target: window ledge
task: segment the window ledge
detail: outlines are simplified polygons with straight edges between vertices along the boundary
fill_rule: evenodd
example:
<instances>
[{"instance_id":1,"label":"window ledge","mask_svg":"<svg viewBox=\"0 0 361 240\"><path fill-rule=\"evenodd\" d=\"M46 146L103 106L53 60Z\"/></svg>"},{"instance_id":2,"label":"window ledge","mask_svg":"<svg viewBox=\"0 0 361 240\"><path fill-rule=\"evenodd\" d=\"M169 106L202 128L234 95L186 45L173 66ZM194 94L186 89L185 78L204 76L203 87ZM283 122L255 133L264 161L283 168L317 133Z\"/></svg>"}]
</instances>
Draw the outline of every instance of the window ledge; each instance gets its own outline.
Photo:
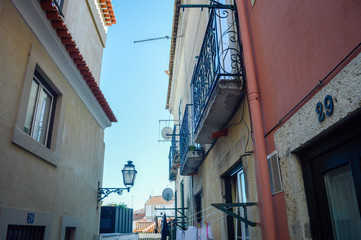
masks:
<instances>
[{"instance_id":1,"label":"window ledge","mask_svg":"<svg viewBox=\"0 0 361 240\"><path fill-rule=\"evenodd\" d=\"M14 133L12 142L30 152L46 161L55 166L58 166L59 157L59 153L50 149L49 149L40 143L33 139L28 135L16 126L14 130Z\"/></svg>"}]
</instances>

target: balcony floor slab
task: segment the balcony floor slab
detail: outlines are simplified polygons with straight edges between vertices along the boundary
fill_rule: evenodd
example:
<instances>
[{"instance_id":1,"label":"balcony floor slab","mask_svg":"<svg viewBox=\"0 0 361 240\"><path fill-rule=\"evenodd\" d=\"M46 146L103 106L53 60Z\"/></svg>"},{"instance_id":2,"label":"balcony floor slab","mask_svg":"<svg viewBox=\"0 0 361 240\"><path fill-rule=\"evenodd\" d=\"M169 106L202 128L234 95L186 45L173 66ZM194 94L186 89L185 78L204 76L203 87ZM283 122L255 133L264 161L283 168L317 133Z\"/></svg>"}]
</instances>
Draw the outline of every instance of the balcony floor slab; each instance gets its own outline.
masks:
<instances>
[{"instance_id":1,"label":"balcony floor slab","mask_svg":"<svg viewBox=\"0 0 361 240\"><path fill-rule=\"evenodd\" d=\"M220 79L214 89L206 107L204 111L201 119L195 133L195 142L203 144L209 144L214 141L210 138L213 133L221 130L230 119L234 113L235 109L239 104L242 97L243 83L242 77L240 80L236 79L229 80L224 79Z\"/></svg>"}]
</instances>

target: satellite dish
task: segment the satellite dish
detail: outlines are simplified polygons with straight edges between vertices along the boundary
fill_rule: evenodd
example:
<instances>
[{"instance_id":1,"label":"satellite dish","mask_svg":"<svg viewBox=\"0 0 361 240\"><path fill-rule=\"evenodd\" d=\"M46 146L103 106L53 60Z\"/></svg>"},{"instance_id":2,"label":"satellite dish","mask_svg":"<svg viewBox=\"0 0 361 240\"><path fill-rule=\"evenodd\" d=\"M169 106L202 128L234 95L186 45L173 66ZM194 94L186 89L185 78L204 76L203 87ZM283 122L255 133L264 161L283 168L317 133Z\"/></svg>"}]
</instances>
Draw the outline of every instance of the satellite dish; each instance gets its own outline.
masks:
<instances>
[{"instance_id":1,"label":"satellite dish","mask_svg":"<svg viewBox=\"0 0 361 240\"><path fill-rule=\"evenodd\" d=\"M164 127L161 132L161 136L162 136L164 140L168 141L171 140L173 132L173 129L172 128L167 126L168 127Z\"/></svg>"},{"instance_id":2,"label":"satellite dish","mask_svg":"<svg viewBox=\"0 0 361 240\"><path fill-rule=\"evenodd\" d=\"M162 193L162 196L165 201L170 202L168 201L172 200L173 196L173 190L169 188L165 188Z\"/></svg>"}]
</instances>

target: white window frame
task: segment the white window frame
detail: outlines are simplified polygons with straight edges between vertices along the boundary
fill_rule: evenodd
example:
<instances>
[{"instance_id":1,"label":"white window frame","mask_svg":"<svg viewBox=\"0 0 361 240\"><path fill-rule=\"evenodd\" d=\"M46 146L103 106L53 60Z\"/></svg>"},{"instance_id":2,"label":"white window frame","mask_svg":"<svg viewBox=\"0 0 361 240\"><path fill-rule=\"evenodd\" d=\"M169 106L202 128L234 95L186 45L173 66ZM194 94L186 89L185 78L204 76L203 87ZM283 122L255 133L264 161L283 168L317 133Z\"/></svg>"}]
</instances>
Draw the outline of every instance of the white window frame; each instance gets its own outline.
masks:
<instances>
[{"instance_id":1,"label":"white window frame","mask_svg":"<svg viewBox=\"0 0 361 240\"><path fill-rule=\"evenodd\" d=\"M241 203L245 203L247 202L246 191L246 186L244 169L242 168L236 173L237 183L237 193L238 202ZM248 225L247 226L244 222L240 222L241 226L241 232L242 240L248 240L250 239ZM244 211L243 207L240 207L239 210L240 211L239 213L241 217L245 218L244 214L243 210ZM236 232L235 236L237 240L238 238L238 227L236 227ZM239 221L237 218L236 222L237 220L236 226L238 225L238 221Z\"/></svg>"},{"instance_id":2,"label":"white window frame","mask_svg":"<svg viewBox=\"0 0 361 240\"><path fill-rule=\"evenodd\" d=\"M32 118L29 135L35 140L43 144L48 147L49 145L48 140L49 142L49 133L50 135L49 130L51 123L53 120L53 107L56 102L56 98L55 97L51 92L38 77L34 74L32 85L35 81L38 85L37 94L36 96L34 109L32 110L33 112ZM41 109L40 109L42 100L41 101L41 96L43 92L43 91L51 97L51 100L49 112L47 113L48 117L48 120L45 127L46 127L44 143L43 141L42 143L38 135L40 131L35 131L35 126L40 120L39 121L39 116Z\"/></svg>"},{"instance_id":3,"label":"white window frame","mask_svg":"<svg viewBox=\"0 0 361 240\"><path fill-rule=\"evenodd\" d=\"M66 91L62 81L61 75L54 69L52 64L43 59L43 55L40 54L41 51L35 47L32 47L29 54L29 58L25 74L25 76L19 101L18 113L14 125L14 130L12 140L13 143L34 155L35 156L46 161L54 166L58 166L62 141L62 134L64 126L64 120L63 93ZM31 136L24 131L25 122L31 88L33 81L35 72L37 72L42 78L47 88L52 90L52 95L56 97L56 101L54 102L53 117L51 128L51 133L48 146L45 145L37 141ZM47 69L46 73L43 69ZM30 155L26 158L29 159Z\"/></svg>"}]
</instances>

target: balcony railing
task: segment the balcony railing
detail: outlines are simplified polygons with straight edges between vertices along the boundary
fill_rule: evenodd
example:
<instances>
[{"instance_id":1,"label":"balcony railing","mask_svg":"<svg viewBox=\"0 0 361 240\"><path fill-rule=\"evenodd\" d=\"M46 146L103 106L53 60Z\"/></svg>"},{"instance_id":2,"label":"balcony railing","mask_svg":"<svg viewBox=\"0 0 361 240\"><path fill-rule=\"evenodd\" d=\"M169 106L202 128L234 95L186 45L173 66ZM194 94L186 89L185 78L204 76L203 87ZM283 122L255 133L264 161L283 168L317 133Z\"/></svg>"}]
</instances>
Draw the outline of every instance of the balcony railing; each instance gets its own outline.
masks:
<instances>
[{"instance_id":1,"label":"balcony railing","mask_svg":"<svg viewBox=\"0 0 361 240\"><path fill-rule=\"evenodd\" d=\"M178 137L177 132L177 125L174 125L170 148L169 153L169 180L171 181L175 180L178 168L180 163L179 160L179 149L177 145L178 141L177 142Z\"/></svg>"},{"instance_id":2,"label":"balcony railing","mask_svg":"<svg viewBox=\"0 0 361 240\"><path fill-rule=\"evenodd\" d=\"M191 116L192 105L187 105L183 117L182 124L180 130L180 174L184 176L195 173L200 165L203 158L203 150L197 146L194 142L193 137Z\"/></svg>"},{"instance_id":3,"label":"balcony railing","mask_svg":"<svg viewBox=\"0 0 361 240\"><path fill-rule=\"evenodd\" d=\"M240 80L243 70L242 52L237 31L236 17L234 11L229 9L216 9L214 8L210 10L209 20L200 53L198 59L192 78L192 84L194 111L193 127L196 132L200 126L202 118L206 111L207 106L216 87L220 79L228 83L234 80Z\"/></svg>"},{"instance_id":4,"label":"balcony railing","mask_svg":"<svg viewBox=\"0 0 361 240\"><path fill-rule=\"evenodd\" d=\"M179 135L180 141L180 161L181 165L183 165L185 160L186 155L188 151L189 147L191 143L191 139L190 122L191 122L190 115L191 105L187 105L184 113L182 123L180 129L180 137Z\"/></svg>"}]
</instances>

